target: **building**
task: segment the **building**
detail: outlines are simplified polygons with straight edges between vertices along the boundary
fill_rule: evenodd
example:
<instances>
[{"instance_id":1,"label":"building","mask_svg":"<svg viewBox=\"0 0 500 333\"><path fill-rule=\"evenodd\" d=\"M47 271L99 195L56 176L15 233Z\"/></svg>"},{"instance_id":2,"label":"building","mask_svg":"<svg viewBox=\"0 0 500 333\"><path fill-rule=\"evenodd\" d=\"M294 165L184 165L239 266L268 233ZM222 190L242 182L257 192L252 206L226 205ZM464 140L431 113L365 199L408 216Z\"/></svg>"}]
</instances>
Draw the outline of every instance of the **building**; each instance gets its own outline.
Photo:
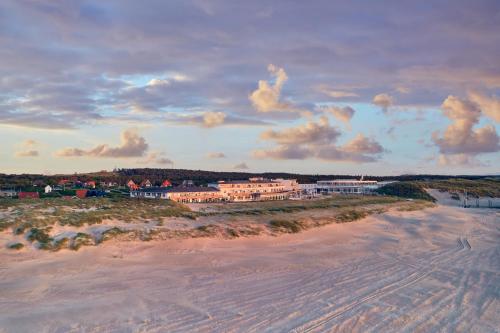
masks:
<instances>
[{"instance_id":1,"label":"building","mask_svg":"<svg viewBox=\"0 0 500 333\"><path fill-rule=\"evenodd\" d=\"M318 193L325 194L363 194L368 193L378 188L377 181L371 181L351 179L341 179L337 180L322 180L317 182L317 189Z\"/></svg>"},{"instance_id":2,"label":"building","mask_svg":"<svg viewBox=\"0 0 500 333\"><path fill-rule=\"evenodd\" d=\"M136 183L132 180L130 180L127 182L127 186L132 192L132 190L136 190L139 189L139 186L135 184Z\"/></svg>"},{"instance_id":3,"label":"building","mask_svg":"<svg viewBox=\"0 0 500 333\"><path fill-rule=\"evenodd\" d=\"M77 190L76 191L76 196L81 199L86 198L88 190L86 189L79 189Z\"/></svg>"},{"instance_id":4,"label":"building","mask_svg":"<svg viewBox=\"0 0 500 333\"><path fill-rule=\"evenodd\" d=\"M96 182L94 181L88 181L84 183L84 185L85 187L94 189L96 186Z\"/></svg>"},{"instance_id":5,"label":"building","mask_svg":"<svg viewBox=\"0 0 500 333\"><path fill-rule=\"evenodd\" d=\"M41 196L39 196L39 192L19 192L18 197L19 195L19 199L37 199Z\"/></svg>"},{"instance_id":6,"label":"building","mask_svg":"<svg viewBox=\"0 0 500 333\"><path fill-rule=\"evenodd\" d=\"M53 189L50 185L46 185L48 186L45 186L44 191L46 194L50 193L54 190Z\"/></svg>"},{"instance_id":7,"label":"building","mask_svg":"<svg viewBox=\"0 0 500 333\"><path fill-rule=\"evenodd\" d=\"M141 188L150 187L152 187L152 184L149 179L145 179L147 180L142 181L140 185Z\"/></svg>"},{"instance_id":8,"label":"building","mask_svg":"<svg viewBox=\"0 0 500 333\"><path fill-rule=\"evenodd\" d=\"M16 190L8 189L0 189L0 197L10 197L10 198L14 197L18 195L18 192Z\"/></svg>"},{"instance_id":9,"label":"building","mask_svg":"<svg viewBox=\"0 0 500 333\"><path fill-rule=\"evenodd\" d=\"M219 202L224 201L223 195L219 190L212 187L205 187L191 186L189 187L185 187L169 188L169 191L167 192L167 196L170 200L182 203L200 203Z\"/></svg>"},{"instance_id":10,"label":"building","mask_svg":"<svg viewBox=\"0 0 500 333\"><path fill-rule=\"evenodd\" d=\"M315 183L309 183L305 184L299 184L300 192L300 197L303 198L313 198L317 196L318 196L317 184Z\"/></svg>"},{"instance_id":11,"label":"building","mask_svg":"<svg viewBox=\"0 0 500 333\"><path fill-rule=\"evenodd\" d=\"M161 185L161 187L171 187L172 185L172 183L168 180L164 180Z\"/></svg>"},{"instance_id":12,"label":"building","mask_svg":"<svg viewBox=\"0 0 500 333\"><path fill-rule=\"evenodd\" d=\"M248 201L283 200L288 198L290 193L285 190L285 185L281 182L260 178L251 178L248 180L226 181L219 181L217 185L218 189L221 191L222 195L226 201L233 201L237 202Z\"/></svg>"},{"instance_id":13,"label":"building","mask_svg":"<svg viewBox=\"0 0 500 333\"><path fill-rule=\"evenodd\" d=\"M190 186L188 187L178 187L174 188L170 187L151 187L143 188L130 192L130 197L135 198L163 199L167 199L182 203L196 203L219 202L225 200L219 190L211 187L206 187Z\"/></svg>"}]
</instances>

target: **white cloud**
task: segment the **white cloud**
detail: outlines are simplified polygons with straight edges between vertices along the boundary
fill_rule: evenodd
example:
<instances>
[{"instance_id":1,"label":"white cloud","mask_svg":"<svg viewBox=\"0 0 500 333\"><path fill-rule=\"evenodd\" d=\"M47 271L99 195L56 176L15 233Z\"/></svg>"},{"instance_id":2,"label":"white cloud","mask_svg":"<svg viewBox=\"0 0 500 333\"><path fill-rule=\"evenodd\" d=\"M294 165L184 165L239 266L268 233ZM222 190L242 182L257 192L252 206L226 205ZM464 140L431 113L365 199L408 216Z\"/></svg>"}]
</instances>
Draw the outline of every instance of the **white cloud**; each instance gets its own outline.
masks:
<instances>
[{"instance_id":1,"label":"white cloud","mask_svg":"<svg viewBox=\"0 0 500 333\"><path fill-rule=\"evenodd\" d=\"M226 158L225 154L221 152L211 152L207 154L206 157L210 159L215 159Z\"/></svg>"},{"instance_id":2,"label":"white cloud","mask_svg":"<svg viewBox=\"0 0 500 333\"><path fill-rule=\"evenodd\" d=\"M270 64L267 69L275 79L274 85L272 85L267 81L261 79L258 83L258 89L252 92L249 97L255 109L259 112L286 111L297 111L288 103L280 101L281 91L284 84L288 79L286 72L283 68L279 68L271 64Z\"/></svg>"},{"instance_id":3,"label":"white cloud","mask_svg":"<svg viewBox=\"0 0 500 333\"><path fill-rule=\"evenodd\" d=\"M442 105L443 113L453 122L446 129L442 136L437 132L433 133L433 140L442 154L464 154L473 155L481 153L496 152L500 150L499 142L500 140L493 125L486 125L481 128L474 129L474 126L478 124L481 115L481 111L478 105L472 101L460 99L454 96L448 96Z\"/></svg>"},{"instance_id":4,"label":"white cloud","mask_svg":"<svg viewBox=\"0 0 500 333\"><path fill-rule=\"evenodd\" d=\"M302 159L313 158L330 161L367 162L376 161L384 150L382 146L374 140L366 137L359 133L355 138L340 147L336 142L341 133L335 128L330 126L326 117L321 117L318 123L312 121L300 126L279 131L270 130L262 133L260 137L264 140L275 141L278 145L276 148L257 150L253 152L253 157L263 159L267 158L278 159Z\"/></svg>"},{"instance_id":5,"label":"white cloud","mask_svg":"<svg viewBox=\"0 0 500 333\"><path fill-rule=\"evenodd\" d=\"M332 115L338 120L342 122L347 125L349 125L351 120L355 113L355 110L349 106L341 107L334 106L330 106L328 107L321 108L319 109L323 111L331 114Z\"/></svg>"},{"instance_id":6,"label":"white cloud","mask_svg":"<svg viewBox=\"0 0 500 333\"><path fill-rule=\"evenodd\" d=\"M382 108L385 113L394 103L394 98L390 95L385 93L381 93L374 96L372 103Z\"/></svg>"},{"instance_id":7,"label":"white cloud","mask_svg":"<svg viewBox=\"0 0 500 333\"><path fill-rule=\"evenodd\" d=\"M478 105L483 113L488 117L495 121L495 122L500 123L500 99L495 96L489 96L482 94L478 92L468 92L468 96L470 100Z\"/></svg>"},{"instance_id":8,"label":"white cloud","mask_svg":"<svg viewBox=\"0 0 500 333\"><path fill-rule=\"evenodd\" d=\"M213 112L209 111L211 112L205 112L203 115L203 126L209 128L219 126L223 124L225 120L226 116L223 112Z\"/></svg>"},{"instance_id":9,"label":"white cloud","mask_svg":"<svg viewBox=\"0 0 500 333\"><path fill-rule=\"evenodd\" d=\"M106 144L102 144L90 149L86 150L78 148L66 148L57 152L56 151L56 156L63 157L80 157L84 156L93 157L119 158L138 157L144 156L149 147L145 139L138 134L136 130L128 129L121 133L121 145L116 147L111 147Z\"/></svg>"}]
</instances>

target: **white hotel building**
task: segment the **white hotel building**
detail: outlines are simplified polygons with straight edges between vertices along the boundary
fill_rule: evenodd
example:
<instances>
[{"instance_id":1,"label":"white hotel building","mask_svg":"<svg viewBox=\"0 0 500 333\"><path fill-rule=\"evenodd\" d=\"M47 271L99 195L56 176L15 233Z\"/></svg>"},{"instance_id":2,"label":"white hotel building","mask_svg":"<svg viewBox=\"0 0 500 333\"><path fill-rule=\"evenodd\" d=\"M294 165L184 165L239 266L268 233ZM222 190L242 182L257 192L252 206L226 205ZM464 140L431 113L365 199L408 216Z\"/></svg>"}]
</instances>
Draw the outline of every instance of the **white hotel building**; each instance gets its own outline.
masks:
<instances>
[{"instance_id":1,"label":"white hotel building","mask_svg":"<svg viewBox=\"0 0 500 333\"><path fill-rule=\"evenodd\" d=\"M362 194L370 192L380 187L377 181L373 181L350 179L339 179L337 180L325 180L317 181L316 185L318 193L325 194Z\"/></svg>"}]
</instances>

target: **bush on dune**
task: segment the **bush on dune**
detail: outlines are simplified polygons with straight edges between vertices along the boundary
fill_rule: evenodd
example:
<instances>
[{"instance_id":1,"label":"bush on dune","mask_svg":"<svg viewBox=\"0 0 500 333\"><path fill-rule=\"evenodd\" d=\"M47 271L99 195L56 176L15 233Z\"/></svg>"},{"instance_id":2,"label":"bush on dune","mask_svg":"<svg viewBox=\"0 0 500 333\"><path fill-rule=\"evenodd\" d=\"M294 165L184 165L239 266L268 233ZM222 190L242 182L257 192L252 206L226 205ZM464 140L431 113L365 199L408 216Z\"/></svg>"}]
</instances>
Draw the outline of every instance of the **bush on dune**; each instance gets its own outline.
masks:
<instances>
[{"instance_id":1,"label":"bush on dune","mask_svg":"<svg viewBox=\"0 0 500 333\"><path fill-rule=\"evenodd\" d=\"M275 231L283 231L287 233L297 233L304 229L303 225L299 222L298 221L278 220L271 220L269 223L270 227Z\"/></svg>"},{"instance_id":2,"label":"bush on dune","mask_svg":"<svg viewBox=\"0 0 500 333\"><path fill-rule=\"evenodd\" d=\"M8 248L14 250L22 250L20 249L24 248L24 244L18 242L16 243L15 243L8 245Z\"/></svg>"}]
</instances>

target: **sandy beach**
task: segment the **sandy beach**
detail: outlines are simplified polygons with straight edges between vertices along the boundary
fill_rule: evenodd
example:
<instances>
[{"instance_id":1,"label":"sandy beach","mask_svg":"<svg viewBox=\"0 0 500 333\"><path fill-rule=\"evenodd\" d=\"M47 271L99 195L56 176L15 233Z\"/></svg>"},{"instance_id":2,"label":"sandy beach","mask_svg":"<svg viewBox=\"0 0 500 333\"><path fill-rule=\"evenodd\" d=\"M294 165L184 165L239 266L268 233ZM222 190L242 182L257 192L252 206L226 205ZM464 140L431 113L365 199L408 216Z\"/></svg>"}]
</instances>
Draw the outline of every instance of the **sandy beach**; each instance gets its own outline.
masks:
<instances>
[{"instance_id":1,"label":"sandy beach","mask_svg":"<svg viewBox=\"0 0 500 333\"><path fill-rule=\"evenodd\" d=\"M330 225L280 237L264 236L231 240L211 238L144 242L127 242L111 241L96 247L86 247L77 252L65 250L56 253L26 249L19 252L0 250L0 332L326 332L498 332L500 325L500 214L498 210L468 209L445 206L409 212L392 211L351 223Z\"/></svg>"}]
</instances>

